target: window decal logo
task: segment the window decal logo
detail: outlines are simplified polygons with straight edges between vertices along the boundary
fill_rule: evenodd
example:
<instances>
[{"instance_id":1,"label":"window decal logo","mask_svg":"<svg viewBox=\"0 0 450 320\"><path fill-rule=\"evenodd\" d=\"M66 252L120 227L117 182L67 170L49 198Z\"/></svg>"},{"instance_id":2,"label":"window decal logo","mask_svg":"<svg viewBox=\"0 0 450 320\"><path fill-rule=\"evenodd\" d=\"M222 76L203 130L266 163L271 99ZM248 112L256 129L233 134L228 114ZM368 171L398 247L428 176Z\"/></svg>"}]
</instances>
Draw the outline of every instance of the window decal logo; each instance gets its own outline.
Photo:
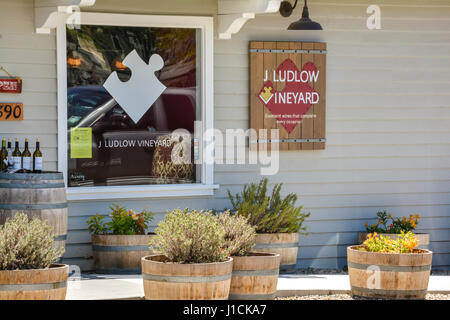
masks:
<instances>
[{"instance_id":1,"label":"window decal logo","mask_svg":"<svg viewBox=\"0 0 450 320\"><path fill-rule=\"evenodd\" d=\"M130 69L132 73L130 79L126 82L122 82L118 77L116 71L112 72L102 85L136 124L159 97L166 88L155 75L155 72L163 68L164 62L161 56L157 54L153 54L149 60L149 65L142 60L135 49L125 57L122 63Z\"/></svg>"}]
</instances>

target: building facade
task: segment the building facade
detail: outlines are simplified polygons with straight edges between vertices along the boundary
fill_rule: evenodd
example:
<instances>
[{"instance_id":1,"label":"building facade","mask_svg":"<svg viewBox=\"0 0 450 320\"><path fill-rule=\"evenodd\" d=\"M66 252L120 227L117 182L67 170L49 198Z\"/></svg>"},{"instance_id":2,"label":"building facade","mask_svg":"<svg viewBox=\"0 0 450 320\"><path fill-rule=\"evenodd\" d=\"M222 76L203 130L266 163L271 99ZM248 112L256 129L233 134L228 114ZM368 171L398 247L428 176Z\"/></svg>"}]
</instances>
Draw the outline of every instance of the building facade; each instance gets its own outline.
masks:
<instances>
[{"instance_id":1,"label":"building facade","mask_svg":"<svg viewBox=\"0 0 450 320\"><path fill-rule=\"evenodd\" d=\"M381 12L381 29L368 29L367 21L372 14L366 11L373 1L363 0L317 0L309 2L310 16L322 25L323 31L303 31L287 30L288 25L300 17L302 4L298 5L291 17L285 19L277 12L265 13L258 11L229 39L222 39L219 34L228 30L225 15L232 19L235 14L221 12L224 0L128 0L96 0L89 6L81 7L81 13L102 14L94 19L110 24L108 14L133 15L172 16L173 24L183 25L191 17L201 17L193 22L204 28L202 37L212 32L210 53L203 51L197 63L202 67L204 121L218 130L249 128L249 41L303 41L327 43L326 146L324 150L280 151L280 172L268 177L271 185L283 182L283 193L296 193L300 197L298 203L311 213L306 223L309 235L301 237L297 268L343 268L346 264L346 246L357 243L357 232L363 230L365 222L374 223L377 211L386 209L396 217L417 213L422 217L418 231L430 234L434 269L449 269L450 262L450 1L391 0L379 1ZM0 100L24 103L24 120L0 122L0 136L19 140L40 138L45 170L67 170L67 154L62 135L68 128L61 126L61 100L64 91L59 77L64 76L70 81L67 71L58 70L58 58L65 65L65 55L57 52L63 47L55 29L51 29L49 34L36 34L37 4L45 6L45 1L21 0L0 0L0 65L24 81L21 95L1 94ZM139 185L124 193L107 189L69 193L69 228L64 261L87 270L93 270L92 250L86 220L95 213L106 214L112 202L137 210L147 208L155 213L152 230L167 212L175 208L221 209L230 207L227 190L237 194L247 182L257 182L261 178L259 165L214 164L199 169L203 174L198 187L184 189L178 186L143 189ZM209 40L201 40L202 50L208 50ZM133 23L132 16L116 24ZM212 59L203 62L211 52ZM249 6L253 1L241 1ZM241 17L247 8L243 5Z\"/></svg>"}]
</instances>

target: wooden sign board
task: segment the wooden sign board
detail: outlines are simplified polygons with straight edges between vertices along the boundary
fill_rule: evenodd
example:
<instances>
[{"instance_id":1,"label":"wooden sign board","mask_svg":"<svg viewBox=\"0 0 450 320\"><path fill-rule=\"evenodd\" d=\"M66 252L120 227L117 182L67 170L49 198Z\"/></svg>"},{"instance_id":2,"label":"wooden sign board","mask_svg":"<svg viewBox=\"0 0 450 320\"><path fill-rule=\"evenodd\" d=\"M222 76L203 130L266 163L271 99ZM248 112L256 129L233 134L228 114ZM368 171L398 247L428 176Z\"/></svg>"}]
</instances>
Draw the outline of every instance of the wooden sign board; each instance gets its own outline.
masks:
<instances>
[{"instance_id":1,"label":"wooden sign board","mask_svg":"<svg viewBox=\"0 0 450 320\"><path fill-rule=\"evenodd\" d=\"M16 121L23 120L23 104L21 103L0 103L0 121Z\"/></svg>"},{"instance_id":2,"label":"wooden sign board","mask_svg":"<svg viewBox=\"0 0 450 320\"><path fill-rule=\"evenodd\" d=\"M306 42L271 42L251 41L249 46L250 54L250 127L258 132L262 129L268 129L267 139L250 140L250 148L254 150L256 143L262 143L265 149L267 141L278 142L280 150L316 150L325 149L326 70L326 43ZM272 141L270 134L270 129L279 129L279 138ZM269 143L266 148L271 148Z\"/></svg>"},{"instance_id":3,"label":"wooden sign board","mask_svg":"<svg viewBox=\"0 0 450 320\"><path fill-rule=\"evenodd\" d=\"M22 92L22 80L19 78L0 78L0 93L13 93L17 94Z\"/></svg>"}]
</instances>

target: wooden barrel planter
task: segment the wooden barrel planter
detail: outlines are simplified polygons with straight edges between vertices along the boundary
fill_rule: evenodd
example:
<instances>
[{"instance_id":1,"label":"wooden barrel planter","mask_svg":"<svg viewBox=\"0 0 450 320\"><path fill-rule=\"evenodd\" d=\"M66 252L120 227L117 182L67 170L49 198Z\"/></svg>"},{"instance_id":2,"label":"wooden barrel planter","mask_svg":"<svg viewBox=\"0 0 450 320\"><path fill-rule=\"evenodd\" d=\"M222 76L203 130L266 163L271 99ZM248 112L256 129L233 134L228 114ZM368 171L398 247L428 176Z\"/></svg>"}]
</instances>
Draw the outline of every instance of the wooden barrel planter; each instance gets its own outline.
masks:
<instances>
[{"instance_id":1,"label":"wooden barrel planter","mask_svg":"<svg viewBox=\"0 0 450 320\"><path fill-rule=\"evenodd\" d=\"M272 234L264 233L259 233L256 237L255 251L262 252L276 253L280 254L280 268L283 269L296 268L298 252L299 233L276 233Z\"/></svg>"},{"instance_id":2,"label":"wooden barrel planter","mask_svg":"<svg viewBox=\"0 0 450 320\"><path fill-rule=\"evenodd\" d=\"M27 214L30 219L36 217L47 222L53 229L55 236L55 247L64 248L67 236L68 210L63 174L58 172L46 172L42 173L0 173L0 224L4 224L7 218L11 218L18 212L23 212Z\"/></svg>"},{"instance_id":3,"label":"wooden barrel planter","mask_svg":"<svg viewBox=\"0 0 450 320\"><path fill-rule=\"evenodd\" d=\"M231 282L229 300L267 300L274 299L276 295L280 263L280 254L270 253L253 252L246 256L233 257L233 269Z\"/></svg>"},{"instance_id":4,"label":"wooden barrel planter","mask_svg":"<svg viewBox=\"0 0 450 320\"><path fill-rule=\"evenodd\" d=\"M419 243L418 249L429 249L430 240L430 236L429 234L421 233L416 233L414 234ZM363 232L359 232L358 235L358 242L361 244L366 240L369 233ZM397 238L401 235L399 234L388 234L382 233L378 235L380 235L389 237L394 240L399 239Z\"/></svg>"},{"instance_id":5,"label":"wooden barrel planter","mask_svg":"<svg viewBox=\"0 0 450 320\"><path fill-rule=\"evenodd\" d=\"M46 269L12 270L6 270L0 271L0 300L65 300L66 296L69 265L56 264Z\"/></svg>"},{"instance_id":6,"label":"wooden barrel planter","mask_svg":"<svg viewBox=\"0 0 450 320\"><path fill-rule=\"evenodd\" d=\"M155 235L92 235L92 243L95 269L97 273L112 274L141 274L141 258L152 253L149 248L150 239Z\"/></svg>"},{"instance_id":7,"label":"wooden barrel planter","mask_svg":"<svg viewBox=\"0 0 450 320\"><path fill-rule=\"evenodd\" d=\"M416 253L404 254L385 253L360 251L361 246L353 246L347 248L347 254L349 275L352 295L372 298L393 299L424 299L427 291L432 261L432 251L418 249Z\"/></svg>"},{"instance_id":8,"label":"wooden barrel planter","mask_svg":"<svg viewBox=\"0 0 450 320\"><path fill-rule=\"evenodd\" d=\"M212 263L190 264L170 263L164 255L153 255L142 258L142 270L145 299L152 300L227 300L229 295L233 263L233 259L231 258L224 262Z\"/></svg>"}]
</instances>

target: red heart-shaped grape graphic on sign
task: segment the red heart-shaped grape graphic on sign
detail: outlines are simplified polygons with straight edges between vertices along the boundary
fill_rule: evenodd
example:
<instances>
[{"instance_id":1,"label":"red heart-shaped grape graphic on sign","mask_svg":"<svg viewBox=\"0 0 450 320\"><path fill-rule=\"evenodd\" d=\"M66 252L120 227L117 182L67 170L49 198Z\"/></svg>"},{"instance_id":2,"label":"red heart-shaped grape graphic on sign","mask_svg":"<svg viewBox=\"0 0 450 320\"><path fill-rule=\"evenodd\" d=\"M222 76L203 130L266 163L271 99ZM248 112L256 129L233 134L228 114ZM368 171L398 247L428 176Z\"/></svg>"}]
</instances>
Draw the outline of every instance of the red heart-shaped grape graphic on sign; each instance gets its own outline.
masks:
<instances>
[{"instance_id":1,"label":"red heart-shaped grape graphic on sign","mask_svg":"<svg viewBox=\"0 0 450 320\"><path fill-rule=\"evenodd\" d=\"M266 81L258 94L259 99L263 103L282 126L286 129L290 134L300 122L301 123L303 117L314 104L318 103L319 99L319 95L310 85L311 81L317 82L319 72L315 65L311 62L307 62L300 71L291 59L288 58L282 62L274 73L273 79L286 84L282 91L275 90L272 81Z\"/></svg>"}]
</instances>

